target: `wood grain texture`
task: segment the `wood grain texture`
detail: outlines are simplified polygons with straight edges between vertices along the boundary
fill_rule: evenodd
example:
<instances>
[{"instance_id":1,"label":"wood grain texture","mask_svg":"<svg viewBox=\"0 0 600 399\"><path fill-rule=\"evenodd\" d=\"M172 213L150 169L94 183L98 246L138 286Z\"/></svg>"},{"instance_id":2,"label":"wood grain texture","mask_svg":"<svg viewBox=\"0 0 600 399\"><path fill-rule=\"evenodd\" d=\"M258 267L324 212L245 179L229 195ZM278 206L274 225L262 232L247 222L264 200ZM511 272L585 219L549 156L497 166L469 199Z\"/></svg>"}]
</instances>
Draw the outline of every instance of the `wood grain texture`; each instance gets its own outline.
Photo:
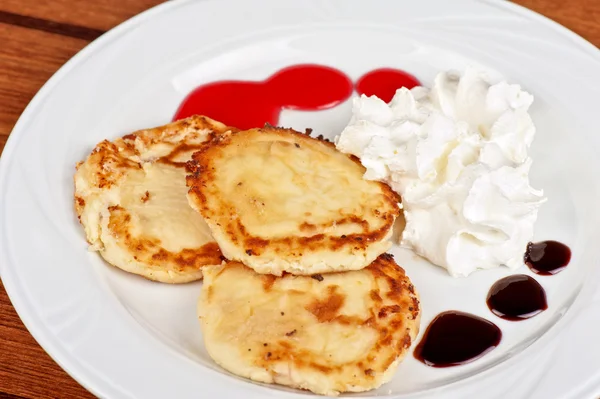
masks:
<instances>
[{"instance_id":1,"label":"wood grain texture","mask_svg":"<svg viewBox=\"0 0 600 399\"><path fill-rule=\"evenodd\" d=\"M67 61L88 43L87 41L7 24L0 24L0 153L1 153L7 138L22 111L42 85L52 76L57 69Z\"/></svg>"},{"instance_id":2,"label":"wood grain texture","mask_svg":"<svg viewBox=\"0 0 600 399\"><path fill-rule=\"evenodd\" d=\"M1 392L23 398L41 399L52 398L70 399L85 398L93 398L93 396L66 374L42 349L25 328L9 301L3 286L0 281L0 398L2 398Z\"/></svg>"},{"instance_id":3,"label":"wood grain texture","mask_svg":"<svg viewBox=\"0 0 600 399\"><path fill-rule=\"evenodd\" d=\"M515 0L514 2L539 13L563 25L586 39L596 46L600 48L600 0Z\"/></svg>"},{"instance_id":4,"label":"wood grain texture","mask_svg":"<svg viewBox=\"0 0 600 399\"><path fill-rule=\"evenodd\" d=\"M1 0L0 5L0 11L62 23L91 28L106 31L135 15L165 1L163 0L59 0L46 1L28 0Z\"/></svg>"},{"instance_id":5,"label":"wood grain texture","mask_svg":"<svg viewBox=\"0 0 600 399\"><path fill-rule=\"evenodd\" d=\"M70 24L62 23L6 12L0 10L0 23L28 28L30 29L59 34L65 36L77 38L89 41L94 40L106 32L101 30L85 27Z\"/></svg>"},{"instance_id":6,"label":"wood grain texture","mask_svg":"<svg viewBox=\"0 0 600 399\"><path fill-rule=\"evenodd\" d=\"M26 105L47 79L65 62L87 44L90 39L107 30L133 15L161 2L161 0L55 0L44 2L33 0L0 0L0 153L13 126ZM89 398L93 397L66 374L37 344L20 321L0 282L0 399L33 398L37 399L64 398ZM553 19L579 34L594 44L600 47L600 0L515 0L519 4L532 9Z\"/></svg>"}]
</instances>

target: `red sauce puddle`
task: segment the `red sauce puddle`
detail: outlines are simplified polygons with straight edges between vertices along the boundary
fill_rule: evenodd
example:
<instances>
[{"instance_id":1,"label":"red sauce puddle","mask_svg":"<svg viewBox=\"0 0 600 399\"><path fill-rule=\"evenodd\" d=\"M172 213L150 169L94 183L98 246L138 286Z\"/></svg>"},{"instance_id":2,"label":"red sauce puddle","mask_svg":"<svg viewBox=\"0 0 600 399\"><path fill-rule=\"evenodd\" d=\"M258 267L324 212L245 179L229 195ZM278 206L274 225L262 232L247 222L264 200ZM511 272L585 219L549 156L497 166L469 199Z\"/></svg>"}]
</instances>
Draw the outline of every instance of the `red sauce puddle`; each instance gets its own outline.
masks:
<instances>
[{"instance_id":1,"label":"red sauce puddle","mask_svg":"<svg viewBox=\"0 0 600 399\"><path fill-rule=\"evenodd\" d=\"M397 89L404 87L410 89L421 84L419 80L411 74L400 70L389 68L380 68L367 73L360 78L356 85L356 89L359 94L370 96L374 95L386 102L391 101Z\"/></svg>"},{"instance_id":2,"label":"red sauce puddle","mask_svg":"<svg viewBox=\"0 0 600 399\"><path fill-rule=\"evenodd\" d=\"M174 120L182 119L195 114L202 114L231 126L243 129L248 129L263 126L266 122L277 126L281 109L314 111L332 108L349 98L353 90L353 84L349 77L339 70L324 66L307 64L287 67L279 71L264 81L217 81L198 87L186 97L174 116Z\"/></svg>"},{"instance_id":3,"label":"red sauce puddle","mask_svg":"<svg viewBox=\"0 0 600 399\"><path fill-rule=\"evenodd\" d=\"M353 92L354 86L349 77L339 70L326 66L311 64L302 64L284 68L263 81L246 81L232 80L211 82L195 89L187 96L179 107L173 119L178 120L197 114L205 115L228 125L243 129L248 129L263 126L266 122L277 126L282 109L309 111L315 111L332 108L348 99ZM370 72L361 77L356 86L358 94L376 95L388 103L397 89L403 86L410 88L420 84L414 76L399 70L388 68L382 68Z\"/></svg>"}]
</instances>

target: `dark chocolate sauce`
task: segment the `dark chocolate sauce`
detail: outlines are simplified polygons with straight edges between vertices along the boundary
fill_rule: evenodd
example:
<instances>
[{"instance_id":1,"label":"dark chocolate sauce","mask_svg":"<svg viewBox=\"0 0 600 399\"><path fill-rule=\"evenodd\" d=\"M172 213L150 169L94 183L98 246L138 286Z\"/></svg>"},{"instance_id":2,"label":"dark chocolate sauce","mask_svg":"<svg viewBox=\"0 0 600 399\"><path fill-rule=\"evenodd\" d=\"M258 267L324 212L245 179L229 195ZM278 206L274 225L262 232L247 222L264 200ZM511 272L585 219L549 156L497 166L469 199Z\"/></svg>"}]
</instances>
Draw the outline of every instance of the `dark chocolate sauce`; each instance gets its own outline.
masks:
<instances>
[{"instance_id":1,"label":"dark chocolate sauce","mask_svg":"<svg viewBox=\"0 0 600 399\"><path fill-rule=\"evenodd\" d=\"M524 261L532 271L540 275L553 275L558 273L564 269L569 264L571 257L571 251L569 247L559 242L553 241L543 241L536 243L529 243L525 255Z\"/></svg>"},{"instance_id":2,"label":"dark chocolate sauce","mask_svg":"<svg viewBox=\"0 0 600 399\"><path fill-rule=\"evenodd\" d=\"M471 314L458 311L446 311L438 315L427 328L423 337L415 349L414 354L415 358L429 366L436 367L447 367L461 365L478 359L496 347L500 342L502 334L499 328L493 323L485 319Z\"/></svg>"},{"instance_id":3,"label":"dark chocolate sauce","mask_svg":"<svg viewBox=\"0 0 600 399\"><path fill-rule=\"evenodd\" d=\"M239 81L235 80L211 82L196 88L186 97L175 114L173 120L179 120L195 114L204 115L222 122L229 126L245 129L261 127L266 123L277 126L281 109L289 109L315 111L334 107L349 98L353 91L353 84L349 77L339 70L326 66L306 64L292 66L282 69L264 81Z\"/></svg>"},{"instance_id":4,"label":"dark chocolate sauce","mask_svg":"<svg viewBox=\"0 0 600 399\"><path fill-rule=\"evenodd\" d=\"M518 321L530 318L538 314L547 309L547 303L545 291L541 285L534 279L526 275L521 274L510 276L497 281L490 289L487 299L487 305L494 314L506 320Z\"/></svg>"}]
</instances>

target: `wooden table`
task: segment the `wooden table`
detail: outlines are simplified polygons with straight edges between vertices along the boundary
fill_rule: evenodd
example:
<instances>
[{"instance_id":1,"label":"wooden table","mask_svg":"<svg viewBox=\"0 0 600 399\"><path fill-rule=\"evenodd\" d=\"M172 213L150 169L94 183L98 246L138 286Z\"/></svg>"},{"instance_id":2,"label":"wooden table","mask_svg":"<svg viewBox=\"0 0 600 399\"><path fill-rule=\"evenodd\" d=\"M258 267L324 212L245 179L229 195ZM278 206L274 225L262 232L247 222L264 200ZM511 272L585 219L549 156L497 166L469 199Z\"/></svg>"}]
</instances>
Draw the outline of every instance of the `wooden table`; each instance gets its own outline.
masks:
<instances>
[{"instance_id":1,"label":"wooden table","mask_svg":"<svg viewBox=\"0 0 600 399\"><path fill-rule=\"evenodd\" d=\"M95 1L55 0L44 2L36 0L0 0L0 154L3 149L9 134L23 109L46 80L63 64L91 41L114 26L136 14L161 2L161 0L99 0ZM0 283L0 399L5 398L86 398L94 397L72 379L41 349L22 324ZM579 34L594 44L600 47L600 0L517 0L516 2L532 9L553 19Z\"/></svg>"}]
</instances>

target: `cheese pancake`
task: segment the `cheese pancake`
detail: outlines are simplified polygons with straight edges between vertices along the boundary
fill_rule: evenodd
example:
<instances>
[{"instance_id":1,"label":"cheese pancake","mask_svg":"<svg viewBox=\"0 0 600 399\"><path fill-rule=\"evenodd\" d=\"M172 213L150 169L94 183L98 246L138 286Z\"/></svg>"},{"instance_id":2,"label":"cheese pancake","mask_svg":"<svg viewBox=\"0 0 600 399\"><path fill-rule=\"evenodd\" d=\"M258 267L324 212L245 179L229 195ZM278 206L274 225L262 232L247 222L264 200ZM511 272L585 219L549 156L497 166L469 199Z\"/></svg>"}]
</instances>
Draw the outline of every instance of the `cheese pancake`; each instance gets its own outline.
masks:
<instances>
[{"instance_id":1,"label":"cheese pancake","mask_svg":"<svg viewBox=\"0 0 600 399\"><path fill-rule=\"evenodd\" d=\"M376 388L390 380L399 364L407 353L419 330L420 313L418 295L403 269L396 264L390 255L384 254L363 270L308 276L297 276L286 274L281 277L259 274L237 262L206 268L198 310L207 351L217 364L234 374L260 382L274 383L307 390L324 395L335 395L341 392L360 392Z\"/></svg>"},{"instance_id":2,"label":"cheese pancake","mask_svg":"<svg viewBox=\"0 0 600 399\"><path fill-rule=\"evenodd\" d=\"M266 126L265 128L229 133L219 137L213 143L194 155L192 161L188 163L189 204L203 215L226 258L242 262L259 273L280 275L284 272L300 275L362 269L391 247L390 238L394 221L399 214L399 197L385 183L363 180L364 168L357 159L337 151L333 144L292 130Z\"/></svg>"},{"instance_id":3,"label":"cheese pancake","mask_svg":"<svg viewBox=\"0 0 600 399\"><path fill-rule=\"evenodd\" d=\"M123 270L140 275L152 280L170 283L184 283L202 278L202 266L221 264L221 252L202 216L189 207L185 179L185 163L190 160L192 152L197 151L206 140L229 130L225 125L204 117L195 116L160 127L135 132L111 142L105 141L99 143L85 161L78 164L74 179L75 183L75 208L92 250L98 251L106 261Z\"/></svg>"}]
</instances>

